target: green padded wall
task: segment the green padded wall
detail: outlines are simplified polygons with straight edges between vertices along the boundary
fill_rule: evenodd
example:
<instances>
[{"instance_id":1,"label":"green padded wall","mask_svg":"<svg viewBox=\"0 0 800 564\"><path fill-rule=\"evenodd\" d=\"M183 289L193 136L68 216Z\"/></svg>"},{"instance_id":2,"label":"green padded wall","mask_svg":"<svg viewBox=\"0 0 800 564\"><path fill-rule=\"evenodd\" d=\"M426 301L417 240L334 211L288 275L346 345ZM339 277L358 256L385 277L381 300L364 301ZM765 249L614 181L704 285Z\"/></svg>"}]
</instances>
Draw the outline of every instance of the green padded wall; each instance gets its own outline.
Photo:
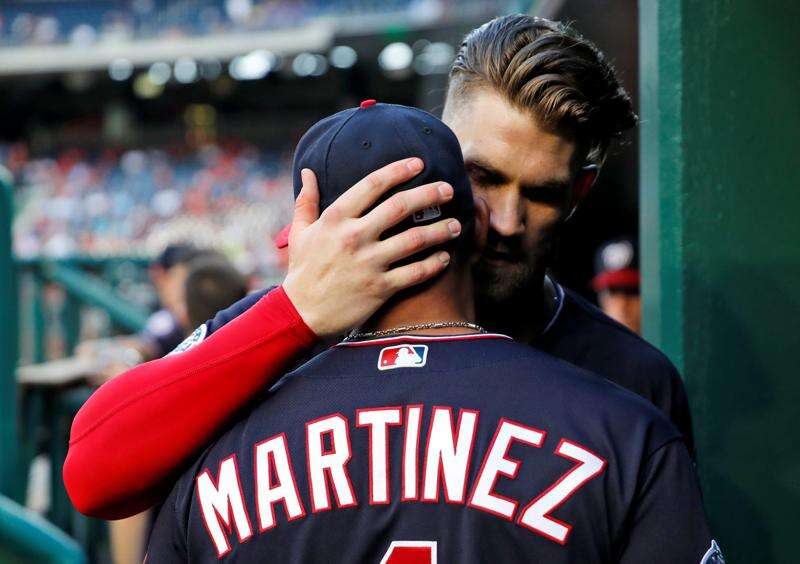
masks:
<instances>
[{"instance_id":1,"label":"green padded wall","mask_svg":"<svg viewBox=\"0 0 800 564\"><path fill-rule=\"evenodd\" d=\"M796 544L800 519L800 221L800 2L713 0L640 1L641 142L641 225L645 336L662 348L682 371L690 397L698 443L700 475L711 521L728 563L798 563Z\"/></svg>"},{"instance_id":2,"label":"green padded wall","mask_svg":"<svg viewBox=\"0 0 800 564\"><path fill-rule=\"evenodd\" d=\"M16 271L12 255L11 232L11 219L13 215L11 176L7 170L0 165L0 451L0 493L21 502L24 481L18 459L17 398L17 389L15 372L18 352L17 291Z\"/></svg>"}]
</instances>

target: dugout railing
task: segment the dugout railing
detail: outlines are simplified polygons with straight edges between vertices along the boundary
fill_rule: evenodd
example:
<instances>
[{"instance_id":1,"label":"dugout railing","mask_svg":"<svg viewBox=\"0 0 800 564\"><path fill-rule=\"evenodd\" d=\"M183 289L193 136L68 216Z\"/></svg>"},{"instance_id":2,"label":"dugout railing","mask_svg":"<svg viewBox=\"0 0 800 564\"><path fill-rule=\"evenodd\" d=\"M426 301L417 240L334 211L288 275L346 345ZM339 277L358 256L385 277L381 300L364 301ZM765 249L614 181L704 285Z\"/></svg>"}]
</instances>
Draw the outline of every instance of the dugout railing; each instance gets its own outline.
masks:
<instances>
[{"instance_id":1,"label":"dugout railing","mask_svg":"<svg viewBox=\"0 0 800 564\"><path fill-rule=\"evenodd\" d=\"M71 357L81 337L83 319L90 310L105 318L101 336L138 332L144 325L150 310L139 301L121 297L120 287L134 280L145 281L147 260L141 257L74 257L59 260L15 258L12 249L13 192L10 177L0 172L0 312L5 322L0 323L0 497L0 562L45 562L74 563L95 560L106 536L103 522L81 516L72 507L66 494L61 476L72 418L92 391L70 360L56 360ZM31 464L41 454L47 462L46 503L41 516L24 507Z\"/></svg>"}]
</instances>

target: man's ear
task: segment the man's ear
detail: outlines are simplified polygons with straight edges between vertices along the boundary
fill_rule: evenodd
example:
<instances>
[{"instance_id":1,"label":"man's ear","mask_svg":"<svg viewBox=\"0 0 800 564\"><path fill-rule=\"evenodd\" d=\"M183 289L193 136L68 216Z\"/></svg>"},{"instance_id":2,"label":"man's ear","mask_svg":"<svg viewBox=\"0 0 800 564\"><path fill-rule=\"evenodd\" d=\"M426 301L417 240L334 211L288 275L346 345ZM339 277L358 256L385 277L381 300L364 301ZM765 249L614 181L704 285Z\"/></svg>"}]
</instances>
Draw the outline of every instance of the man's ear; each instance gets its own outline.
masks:
<instances>
[{"instance_id":1,"label":"man's ear","mask_svg":"<svg viewBox=\"0 0 800 564\"><path fill-rule=\"evenodd\" d=\"M475 215L474 238L475 238L474 245L473 261L477 261L484 249L487 241L489 225L489 209L488 205L484 199L479 197L475 197L474 202Z\"/></svg>"},{"instance_id":2,"label":"man's ear","mask_svg":"<svg viewBox=\"0 0 800 564\"><path fill-rule=\"evenodd\" d=\"M567 219L572 216L580 202L584 199L598 178L600 169L598 165L594 164L590 164L582 167L577 176L573 186L573 190L569 213Z\"/></svg>"}]
</instances>

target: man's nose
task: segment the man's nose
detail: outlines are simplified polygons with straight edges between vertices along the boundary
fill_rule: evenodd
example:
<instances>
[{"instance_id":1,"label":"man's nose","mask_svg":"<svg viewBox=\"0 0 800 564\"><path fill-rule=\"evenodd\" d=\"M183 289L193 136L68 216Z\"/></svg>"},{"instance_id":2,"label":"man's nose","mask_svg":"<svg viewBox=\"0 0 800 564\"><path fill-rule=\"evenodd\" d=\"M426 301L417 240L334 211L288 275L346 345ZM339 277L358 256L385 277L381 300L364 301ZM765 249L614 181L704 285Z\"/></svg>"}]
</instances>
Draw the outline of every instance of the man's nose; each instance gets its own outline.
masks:
<instances>
[{"instance_id":1,"label":"man's nose","mask_svg":"<svg viewBox=\"0 0 800 564\"><path fill-rule=\"evenodd\" d=\"M493 191L486 200L490 210L490 228L503 237L509 237L518 236L525 232L524 211L523 206L517 190L510 189Z\"/></svg>"}]
</instances>

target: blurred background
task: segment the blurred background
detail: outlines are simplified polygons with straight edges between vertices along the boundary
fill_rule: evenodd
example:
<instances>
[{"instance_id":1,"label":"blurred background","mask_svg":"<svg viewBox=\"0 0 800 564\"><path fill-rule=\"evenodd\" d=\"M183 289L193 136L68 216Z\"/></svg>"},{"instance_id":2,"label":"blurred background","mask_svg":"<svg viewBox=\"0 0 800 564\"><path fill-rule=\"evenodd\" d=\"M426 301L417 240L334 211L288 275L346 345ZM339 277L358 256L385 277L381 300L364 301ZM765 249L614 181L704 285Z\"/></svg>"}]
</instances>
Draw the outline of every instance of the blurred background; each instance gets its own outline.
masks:
<instances>
[{"instance_id":1,"label":"blurred background","mask_svg":"<svg viewBox=\"0 0 800 564\"><path fill-rule=\"evenodd\" d=\"M247 291L281 282L286 262L271 243L291 213L291 150L307 127L322 117L370 98L441 112L448 68L464 33L497 15L519 11L571 22L612 60L643 121L614 149L597 184L566 227L554 273L563 284L604 305L612 297L596 277L616 268L638 269L641 239L644 301L640 326L637 288L634 314L619 318L663 348L684 375L694 411L701 473L712 520L729 562L794 562L788 548L800 514L800 458L775 437L795 427L798 330L800 267L800 232L786 212L799 211L797 155L791 150L800 131L800 80L790 22L800 22L799 11L780 2L609 0L1 0L0 5L0 227L0 310L8 321L0 329L0 447L0 562L135 562L136 522L122 532L73 512L59 480L71 418L94 387L140 361L166 353L208 314L198 303L226 306Z\"/></svg>"},{"instance_id":2,"label":"blurred background","mask_svg":"<svg viewBox=\"0 0 800 564\"><path fill-rule=\"evenodd\" d=\"M293 147L309 124L369 97L440 112L448 69L461 38L468 30L498 14L532 9L532 1L362 0L304 1L212 0L46 1L7 0L0 11L0 160L13 175L15 190L14 249L17 257L153 257L169 243L188 240L224 251L242 271L270 282L280 279L279 261L268 241L283 225L291 203L288 177ZM561 280L588 295L593 249L605 239L634 232L638 221L636 136L626 139L605 170L598 190L575 218L557 269ZM618 68L629 91L637 91L636 2L607 2L614 11L598 18L596 2L550 2L549 15L574 20L584 34L598 42Z\"/></svg>"}]
</instances>

